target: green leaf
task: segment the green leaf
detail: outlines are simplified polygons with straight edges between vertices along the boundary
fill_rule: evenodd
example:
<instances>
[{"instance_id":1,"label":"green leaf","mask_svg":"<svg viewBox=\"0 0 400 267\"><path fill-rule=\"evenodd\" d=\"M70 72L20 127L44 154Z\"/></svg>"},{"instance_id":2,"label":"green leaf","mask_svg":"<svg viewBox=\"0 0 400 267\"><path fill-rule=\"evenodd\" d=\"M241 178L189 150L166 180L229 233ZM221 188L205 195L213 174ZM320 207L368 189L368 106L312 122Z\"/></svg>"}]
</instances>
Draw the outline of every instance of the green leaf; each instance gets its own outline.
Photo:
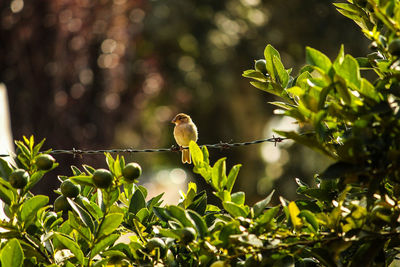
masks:
<instances>
[{"instance_id":1,"label":"green leaf","mask_svg":"<svg viewBox=\"0 0 400 267\"><path fill-rule=\"evenodd\" d=\"M106 158L106 162L109 169L113 174L114 172L114 164L115 160L114 159L110 153L105 153Z\"/></svg>"},{"instance_id":2,"label":"green leaf","mask_svg":"<svg viewBox=\"0 0 400 267\"><path fill-rule=\"evenodd\" d=\"M226 158L221 158L215 163L212 169L212 179L211 181L213 186L217 191L221 191L221 189L223 189L227 182L226 171Z\"/></svg>"},{"instance_id":3,"label":"green leaf","mask_svg":"<svg viewBox=\"0 0 400 267\"><path fill-rule=\"evenodd\" d=\"M221 190L223 191L214 192L214 193L220 200L225 201L231 201L231 197L230 192L229 192L226 190Z\"/></svg>"},{"instance_id":4,"label":"green leaf","mask_svg":"<svg viewBox=\"0 0 400 267\"><path fill-rule=\"evenodd\" d=\"M325 55L319 51L310 47L306 47L306 60L307 64L314 66L322 70L327 74L331 71L332 64L329 58Z\"/></svg>"},{"instance_id":5,"label":"green leaf","mask_svg":"<svg viewBox=\"0 0 400 267\"><path fill-rule=\"evenodd\" d=\"M359 92L365 97L371 98L377 102L380 102L381 100L381 95L369 81L363 78L362 78L361 82L361 86Z\"/></svg>"},{"instance_id":6,"label":"green leaf","mask_svg":"<svg viewBox=\"0 0 400 267\"><path fill-rule=\"evenodd\" d=\"M1 158L0 159L0 177L7 181L9 176L12 172L12 169L7 161Z\"/></svg>"},{"instance_id":7,"label":"green leaf","mask_svg":"<svg viewBox=\"0 0 400 267\"><path fill-rule=\"evenodd\" d=\"M18 267L23 265L24 258L24 254L21 246L18 240L16 239L11 239L11 240L7 242L7 243L1 251L1 266L4 267Z\"/></svg>"},{"instance_id":8,"label":"green leaf","mask_svg":"<svg viewBox=\"0 0 400 267\"><path fill-rule=\"evenodd\" d=\"M90 215L87 211L80 206L75 204L75 202L69 198L67 198L67 199L69 203L72 208L76 213L85 225L89 228L92 233L94 232L94 223L91 216Z\"/></svg>"},{"instance_id":9,"label":"green leaf","mask_svg":"<svg viewBox=\"0 0 400 267\"><path fill-rule=\"evenodd\" d=\"M317 232L319 229L319 224L317 219L315 215L311 211L307 210L301 210L299 214L298 213L298 217L303 218L312 226L314 231Z\"/></svg>"},{"instance_id":10,"label":"green leaf","mask_svg":"<svg viewBox=\"0 0 400 267\"><path fill-rule=\"evenodd\" d=\"M166 208L162 207L153 207L153 211L156 216L161 220L165 222L168 222L171 218L171 217Z\"/></svg>"},{"instance_id":11,"label":"green leaf","mask_svg":"<svg viewBox=\"0 0 400 267\"><path fill-rule=\"evenodd\" d=\"M143 208L137 212L136 215L138 219L142 224L147 217L148 219L148 217L150 214L149 210L147 208Z\"/></svg>"},{"instance_id":12,"label":"green leaf","mask_svg":"<svg viewBox=\"0 0 400 267\"><path fill-rule=\"evenodd\" d=\"M233 166L230 171L227 178L226 188L228 192L231 192L235 183L237 177L240 169L242 165L240 164L236 164L238 165Z\"/></svg>"},{"instance_id":13,"label":"green leaf","mask_svg":"<svg viewBox=\"0 0 400 267\"><path fill-rule=\"evenodd\" d=\"M91 259L99 253L103 251L108 247L114 244L114 242L121 236L118 234L113 234L106 236L97 241L95 245L92 249L90 253Z\"/></svg>"},{"instance_id":14,"label":"green leaf","mask_svg":"<svg viewBox=\"0 0 400 267\"><path fill-rule=\"evenodd\" d=\"M187 208L188 209L193 210L202 215L204 215L205 212L207 207L207 195L205 191L203 190L195 196L190 204Z\"/></svg>"},{"instance_id":15,"label":"green leaf","mask_svg":"<svg viewBox=\"0 0 400 267\"><path fill-rule=\"evenodd\" d=\"M256 219L259 215L263 214L262 213L270 202L271 202L271 200L275 191L274 189L267 197L262 200L258 202L253 206L254 216Z\"/></svg>"},{"instance_id":16,"label":"green leaf","mask_svg":"<svg viewBox=\"0 0 400 267\"><path fill-rule=\"evenodd\" d=\"M27 184L26 189L27 190L31 189L36 183L40 181L40 180L44 175L45 173L49 171L50 170L42 170L34 173L30 178ZM59 165L57 164L59 163L54 163L52 169Z\"/></svg>"},{"instance_id":17,"label":"green leaf","mask_svg":"<svg viewBox=\"0 0 400 267\"><path fill-rule=\"evenodd\" d=\"M67 237L60 233L54 233L54 235L53 235L56 239L73 253L80 264L83 264L84 262L84 255L77 243L68 237Z\"/></svg>"},{"instance_id":18,"label":"green leaf","mask_svg":"<svg viewBox=\"0 0 400 267\"><path fill-rule=\"evenodd\" d=\"M302 227L302 222L300 218L298 216L300 212L300 211L295 202L293 201L289 203L288 206L289 215L292 223L295 229L298 229Z\"/></svg>"},{"instance_id":19,"label":"green leaf","mask_svg":"<svg viewBox=\"0 0 400 267\"><path fill-rule=\"evenodd\" d=\"M38 144L34 146L33 151L34 155L37 155L42 147L46 139L45 138L41 140Z\"/></svg>"},{"instance_id":20,"label":"green leaf","mask_svg":"<svg viewBox=\"0 0 400 267\"><path fill-rule=\"evenodd\" d=\"M200 166L203 161L203 155L202 151L198 145L194 141L190 141L189 148L190 152L193 162L194 166Z\"/></svg>"},{"instance_id":21,"label":"green leaf","mask_svg":"<svg viewBox=\"0 0 400 267\"><path fill-rule=\"evenodd\" d=\"M243 205L245 202L245 193L243 192L236 192L232 194L231 195L231 201L239 205Z\"/></svg>"},{"instance_id":22,"label":"green leaf","mask_svg":"<svg viewBox=\"0 0 400 267\"><path fill-rule=\"evenodd\" d=\"M265 82L267 81L267 79L265 75L258 71L254 70L247 70L243 72L242 76L244 77L253 79L258 81Z\"/></svg>"},{"instance_id":23,"label":"green leaf","mask_svg":"<svg viewBox=\"0 0 400 267\"><path fill-rule=\"evenodd\" d=\"M72 212L70 210L68 213L68 222L70 226L71 227L77 231L82 238L86 239L86 241L90 242L92 238L91 237L91 233L89 229L81 219Z\"/></svg>"},{"instance_id":24,"label":"green leaf","mask_svg":"<svg viewBox=\"0 0 400 267\"><path fill-rule=\"evenodd\" d=\"M146 206L145 196L144 195L140 189L136 189L131 198L128 211L131 212L136 215L137 212L143 208L147 207Z\"/></svg>"},{"instance_id":25,"label":"green leaf","mask_svg":"<svg viewBox=\"0 0 400 267\"><path fill-rule=\"evenodd\" d=\"M231 215L236 218L237 217L241 216L243 217L247 217L248 213L248 211L244 208L233 202L228 201L224 201L226 202L223 202L223 206L226 211Z\"/></svg>"},{"instance_id":26,"label":"green leaf","mask_svg":"<svg viewBox=\"0 0 400 267\"><path fill-rule=\"evenodd\" d=\"M12 192L14 191L10 189L12 188L8 188L2 184L0 184L0 199L6 203L6 204L10 205L13 200L14 202L15 196L16 198L16 193Z\"/></svg>"},{"instance_id":27,"label":"green leaf","mask_svg":"<svg viewBox=\"0 0 400 267\"><path fill-rule=\"evenodd\" d=\"M207 225L204 219L196 212L192 210L187 210L187 212L190 217L194 223L194 225L196 228L201 238L203 238L208 235L208 230Z\"/></svg>"},{"instance_id":28,"label":"green leaf","mask_svg":"<svg viewBox=\"0 0 400 267\"><path fill-rule=\"evenodd\" d=\"M26 222L24 221L28 221L36 216L37 211L48 203L49 199L47 196L42 195L38 195L29 199L22 204L21 209L21 221Z\"/></svg>"},{"instance_id":29,"label":"green leaf","mask_svg":"<svg viewBox=\"0 0 400 267\"><path fill-rule=\"evenodd\" d=\"M276 81L281 84L284 89L287 85L289 81L289 75L285 69L281 61L278 57L274 55L273 58L274 69L277 75L277 78L279 78L279 81Z\"/></svg>"},{"instance_id":30,"label":"green leaf","mask_svg":"<svg viewBox=\"0 0 400 267\"><path fill-rule=\"evenodd\" d=\"M194 226L194 222L193 221L189 215L187 211L180 207L178 206L172 205L167 207L167 211L168 211L171 217L177 219L175 220L179 222L185 227L192 227Z\"/></svg>"},{"instance_id":31,"label":"green leaf","mask_svg":"<svg viewBox=\"0 0 400 267\"><path fill-rule=\"evenodd\" d=\"M99 235L100 237L105 236L110 234L114 231L119 227L123 220L123 214L119 213L112 213L107 215L106 215L100 226L99 231Z\"/></svg>"},{"instance_id":32,"label":"green leaf","mask_svg":"<svg viewBox=\"0 0 400 267\"><path fill-rule=\"evenodd\" d=\"M203 160L208 166L209 162L209 153L207 147L203 145L201 148L203 155Z\"/></svg>"},{"instance_id":33,"label":"green leaf","mask_svg":"<svg viewBox=\"0 0 400 267\"><path fill-rule=\"evenodd\" d=\"M79 175L77 176L73 176L68 178L73 182L77 184L91 186L93 187L94 186L92 176L84 175Z\"/></svg>"},{"instance_id":34,"label":"green leaf","mask_svg":"<svg viewBox=\"0 0 400 267\"><path fill-rule=\"evenodd\" d=\"M265 82L253 81L249 83L251 84L251 85L259 89L274 95L285 98L285 99L287 98L287 94L284 90L279 84L271 82Z\"/></svg>"},{"instance_id":35,"label":"green leaf","mask_svg":"<svg viewBox=\"0 0 400 267\"><path fill-rule=\"evenodd\" d=\"M280 209L280 206L276 206L271 208L270 208L266 210L263 214L256 219L257 223L261 224L262 225L268 225L275 217L278 213Z\"/></svg>"},{"instance_id":36,"label":"green leaf","mask_svg":"<svg viewBox=\"0 0 400 267\"><path fill-rule=\"evenodd\" d=\"M296 108L296 106L291 104L279 101L273 101L271 102L267 102L270 104L277 106L286 110L290 110L291 109Z\"/></svg>"},{"instance_id":37,"label":"green leaf","mask_svg":"<svg viewBox=\"0 0 400 267\"><path fill-rule=\"evenodd\" d=\"M264 55L266 62L266 68L268 73L271 77L272 81L277 81L277 79L276 79L278 75L275 73L274 62L273 60L274 56L278 58L280 61L280 55L278 51L273 47L271 45L267 45L267 46L264 51Z\"/></svg>"},{"instance_id":38,"label":"green leaf","mask_svg":"<svg viewBox=\"0 0 400 267\"><path fill-rule=\"evenodd\" d=\"M342 77L351 88L358 91L361 85L361 80L359 67L358 63L356 59L349 55L345 55L343 62L340 64L339 62L335 62L334 67L336 74Z\"/></svg>"}]
</instances>

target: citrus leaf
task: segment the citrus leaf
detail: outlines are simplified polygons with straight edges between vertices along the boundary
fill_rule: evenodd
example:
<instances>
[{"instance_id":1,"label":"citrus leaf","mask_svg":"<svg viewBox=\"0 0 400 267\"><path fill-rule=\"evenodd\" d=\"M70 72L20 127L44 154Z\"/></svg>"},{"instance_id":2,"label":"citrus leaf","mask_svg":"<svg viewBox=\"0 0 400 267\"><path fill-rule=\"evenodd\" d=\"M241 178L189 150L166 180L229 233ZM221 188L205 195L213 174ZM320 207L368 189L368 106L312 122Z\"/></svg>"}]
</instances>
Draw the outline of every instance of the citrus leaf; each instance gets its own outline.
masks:
<instances>
[{"instance_id":1,"label":"citrus leaf","mask_svg":"<svg viewBox=\"0 0 400 267\"><path fill-rule=\"evenodd\" d=\"M77 175L79 176L73 176L68 178L73 182L77 184L91 186L93 187L94 186L92 176L82 175Z\"/></svg>"},{"instance_id":2,"label":"citrus leaf","mask_svg":"<svg viewBox=\"0 0 400 267\"><path fill-rule=\"evenodd\" d=\"M193 220L195 226L201 238L203 238L208 234L208 230L207 225L204 219L196 212L192 210L187 210L187 212L192 220Z\"/></svg>"},{"instance_id":3,"label":"citrus leaf","mask_svg":"<svg viewBox=\"0 0 400 267\"><path fill-rule=\"evenodd\" d=\"M137 212L143 208L147 207L146 206L145 196L144 195L140 189L136 189L130 201L129 208L128 207L129 212L130 212L136 215Z\"/></svg>"},{"instance_id":4,"label":"citrus leaf","mask_svg":"<svg viewBox=\"0 0 400 267\"><path fill-rule=\"evenodd\" d=\"M36 216L37 211L48 203L49 199L47 196L42 195L38 195L29 199L22 204L21 209L21 213L20 217L22 222L28 221L34 217L35 216Z\"/></svg>"},{"instance_id":5,"label":"citrus leaf","mask_svg":"<svg viewBox=\"0 0 400 267\"><path fill-rule=\"evenodd\" d=\"M1 266L4 267L18 267L23 265L24 255L22 248L18 240L16 239L11 239L5 246L1 251Z\"/></svg>"},{"instance_id":6,"label":"citrus leaf","mask_svg":"<svg viewBox=\"0 0 400 267\"><path fill-rule=\"evenodd\" d=\"M239 205L243 205L245 201L245 193L240 191L241 192L236 192L232 194L231 195L231 201Z\"/></svg>"},{"instance_id":7,"label":"citrus leaf","mask_svg":"<svg viewBox=\"0 0 400 267\"><path fill-rule=\"evenodd\" d=\"M245 209L233 202L228 201L224 201L226 202L223 202L223 206L225 210L235 218L240 216L245 217L247 217L248 213Z\"/></svg>"},{"instance_id":8,"label":"citrus leaf","mask_svg":"<svg viewBox=\"0 0 400 267\"><path fill-rule=\"evenodd\" d=\"M267 197L262 200L258 202L253 206L254 216L256 218L260 215L271 201L273 195L275 191L274 189Z\"/></svg>"},{"instance_id":9,"label":"citrus leaf","mask_svg":"<svg viewBox=\"0 0 400 267\"><path fill-rule=\"evenodd\" d=\"M212 184L217 191L220 191L225 186L227 182L226 171L226 157L219 159L214 165L212 169Z\"/></svg>"},{"instance_id":10,"label":"citrus leaf","mask_svg":"<svg viewBox=\"0 0 400 267\"><path fill-rule=\"evenodd\" d=\"M196 166L201 165L201 164L203 161L203 155L202 151L198 145L194 141L190 141L189 148L190 152L193 162L194 166Z\"/></svg>"},{"instance_id":11,"label":"citrus leaf","mask_svg":"<svg viewBox=\"0 0 400 267\"><path fill-rule=\"evenodd\" d=\"M114 231L119 227L123 220L123 214L119 213L112 213L107 215L106 215L100 226L99 231L100 235L98 236L105 236L110 234Z\"/></svg>"},{"instance_id":12,"label":"citrus leaf","mask_svg":"<svg viewBox=\"0 0 400 267\"><path fill-rule=\"evenodd\" d=\"M68 203L69 203L73 210L77 213L79 217L85 225L89 228L92 233L94 232L94 223L91 216L90 215L87 211L80 206L75 204L75 202L69 198L67 198Z\"/></svg>"},{"instance_id":13,"label":"citrus leaf","mask_svg":"<svg viewBox=\"0 0 400 267\"><path fill-rule=\"evenodd\" d=\"M0 159L0 177L7 181L9 176L12 172L12 169L7 161L1 158Z\"/></svg>"},{"instance_id":14,"label":"citrus leaf","mask_svg":"<svg viewBox=\"0 0 400 267\"><path fill-rule=\"evenodd\" d=\"M174 218L178 221L185 227L193 227L194 225L194 223L189 215L187 211L180 207L178 206L172 205L167 207L167 210L172 218Z\"/></svg>"},{"instance_id":15,"label":"citrus leaf","mask_svg":"<svg viewBox=\"0 0 400 267\"><path fill-rule=\"evenodd\" d=\"M68 237L67 237L60 233L54 233L54 235L53 236L63 245L67 248L73 253L80 264L83 264L84 262L84 255L77 243Z\"/></svg>"},{"instance_id":16,"label":"citrus leaf","mask_svg":"<svg viewBox=\"0 0 400 267\"><path fill-rule=\"evenodd\" d=\"M325 55L319 51L310 47L307 47L306 50L306 60L307 64L317 67L322 70L326 73L330 73L329 72L332 66L332 64L329 58Z\"/></svg>"},{"instance_id":17,"label":"citrus leaf","mask_svg":"<svg viewBox=\"0 0 400 267\"><path fill-rule=\"evenodd\" d=\"M228 192L231 192L235 183L237 177L240 169L242 165L240 164L236 164L238 165L233 166L230 171L227 178L226 188Z\"/></svg>"},{"instance_id":18,"label":"citrus leaf","mask_svg":"<svg viewBox=\"0 0 400 267\"><path fill-rule=\"evenodd\" d=\"M300 218L298 216L300 212L300 211L295 202L294 203L293 201L289 203L288 206L289 215L292 223L295 229L297 229L301 228L302 224L302 222Z\"/></svg>"},{"instance_id":19,"label":"citrus leaf","mask_svg":"<svg viewBox=\"0 0 400 267\"><path fill-rule=\"evenodd\" d=\"M104 250L108 247L112 245L120 236L119 234L112 234L107 236L106 236L97 241L95 246L92 249L90 253L91 257L92 258Z\"/></svg>"},{"instance_id":20,"label":"citrus leaf","mask_svg":"<svg viewBox=\"0 0 400 267\"><path fill-rule=\"evenodd\" d=\"M273 58L276 57L280 60L280 55L278 51L272 46L268 44L264 51L264 55L266 62L266 68L268 73L271 77L272 81L276 82L277 73L275 73L274 63Z\"/></svg>"}]
</instances>

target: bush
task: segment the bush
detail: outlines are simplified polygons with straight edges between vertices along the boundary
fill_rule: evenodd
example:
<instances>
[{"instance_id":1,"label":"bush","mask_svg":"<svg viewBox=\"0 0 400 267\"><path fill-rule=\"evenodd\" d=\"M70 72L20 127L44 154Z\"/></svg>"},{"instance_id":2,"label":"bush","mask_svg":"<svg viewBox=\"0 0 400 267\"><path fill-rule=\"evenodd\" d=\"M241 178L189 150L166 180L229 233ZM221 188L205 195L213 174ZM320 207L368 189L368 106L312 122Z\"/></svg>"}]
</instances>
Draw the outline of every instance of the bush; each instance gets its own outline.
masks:
<instances>
[{"instance_id":1,"label":"bush","mask_svg":"<svg viewBox=\"0 0 400 267\"><path fill-rule=\"evenodd\" d=\"M33 137L16 142L18 152L13 166L0 159L0 198L5 204L4 210L9 220L2 221L0 226L7 231L1 233L2 245L0 258L2 266L56 265L67 266L140 265L193 266L364 266L388 266L398 253L400 217L400 174L399 170L400 154L400 115L399 111L400 83L400 59L396 47L400 34L400 3L396 1L379 1L370 0L335 4L340 12L355 21L372 41L371 47L377 51L363 58L356 58L345 54L342 46L336 59L332 61L322 53L312 48L306 48L306 64L297 76L291 76L291 71L282 64L279 53L269 44L265 50L265 68L245 71L243 75L252 79L253 86L278 96L282 101L271 102L280 108L278 113L295 118L300 126L298 132L276 131L281 135L321 152L337 161L315 177L318 186L312 188L296 178L299 194L305 196L295 202L279 197L280 205L270 205L274 192L252 206L246 205L244 192L232 192L241 164L235 165L227 173L225 157L210 165L208 150L192 142L189 147L193 158L194 172L204 178L220 201L220 207L208 204L205 191L198 192L195 183L190 182L178 205L162 205L162 194L147 200L147 189L135 183L139 172L130 179L123 178L125 166L135 166L136 171L141 169L137 164L126 164L123 157L106 154L107 170L84 165L80 168L72 166L73 176L59 176L60 181L69 181L82 187L73 194L60 196L63 206L48 205L49 197L41 195L33 195L29 190L47 173L59 165L53 161L45 168L38 168L36 159L51 152L40 152L43 141L35 146ZM13 187L9 178L16 169L25 169L27 182ZM361 70L373 70L378 76L372 83L361 76ZM119 237L129 235L129 242L121 242ZM99 183L98 177L106 178L106 183Z\"/></svg>"}]
</instances>

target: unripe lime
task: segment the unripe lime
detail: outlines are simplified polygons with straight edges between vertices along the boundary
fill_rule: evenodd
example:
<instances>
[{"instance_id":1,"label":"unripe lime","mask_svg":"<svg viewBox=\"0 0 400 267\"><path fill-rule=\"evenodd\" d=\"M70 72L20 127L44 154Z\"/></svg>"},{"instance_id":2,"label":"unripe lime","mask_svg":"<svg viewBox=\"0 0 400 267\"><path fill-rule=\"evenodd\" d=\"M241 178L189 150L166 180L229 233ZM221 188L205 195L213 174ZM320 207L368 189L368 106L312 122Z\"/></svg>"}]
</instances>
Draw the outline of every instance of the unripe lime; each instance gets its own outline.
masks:
<instances>
[{"instance_id":1,"label":"unripe lime","mask_svg":"<svg viewBox=\"0 0 400 267\"><path fill-rule=\"evenodd\" d=\"M80 187L71 182L68 178L67 180L63 181L60 187L61 191L61 193L65 196L70 198L74 198L78 196L80 191Z\"/></svg>"},{"instance_id":2,"label":"unripe lime","mask_svg":"<svg viewBox=\"0 0 400 267\"><path fill-rule=\"evenodd\" d=\"M46 154L42 154L36 158L36 164L39 170L47 170L51 169L55 160L51 155Z\"/></svg>"},{"instance_id":3,"label":"unripe lime","mask_svg":"<svg viewBox=\"0 0 400 267\"><path fill-rule=\"evenodd\" d=\"M9 181L12 187L19 189L25 187L27 183L29 178L29 173L22 169L16 169L14 172L13 171L9 177Z\"/></svg>"},{"instance_id":4,"label":"unripe lime","mask_svg":"<svg viewBox=\"0 0 400 267\"><path fill-rule=\"evenodd\" d=\"M396 39L394 40L389 44L388 51L393 55L400 56L400 39Z\"/></svg>"},{"instance_id":5,"label":"unripe lime","mask_svg":"<svg viewBox=\"0 0 400 267\"><path fill-rule=\"evenodd\" d=\"M93 174L93 182L97 188L107 188L111 185L113 178L113 176L110 171L109 171L105 169L97 169Z\"/></svg>"},{"instance_id":6,"label":"unripe lime","mask_svg":"<svg viewBox=\"0 0 400 267\"><path fill-rule=\"evenodd\" d=\"M262 59L260 59L255 61L255 70L256 70L265 74L267 72L266 65L266 60Z\"/></svg>"},{"instance_id":7,"label":"unripe lime","mask_svg":"<svg viewBox=\"0 0 400 267\"><path fill-rule=\"evenodd\" d=\"M124 177L127 181L132 182L140 176L142 172L140 165L137 163L130 163L126 165L122 171L122 173Z\"/></svg>"},{"instance_id":8,"label":"unripe lime","mask_svg":"<svg viewBox=\"0 0 400 267\"><path fill-rule=\"evenodd\" d=\"M54 210L57 212L61 211L66 212L69 210L71 210L71 207L66 197L62 195L61 194L54 202Z\"/></svg>"}]
</instances>

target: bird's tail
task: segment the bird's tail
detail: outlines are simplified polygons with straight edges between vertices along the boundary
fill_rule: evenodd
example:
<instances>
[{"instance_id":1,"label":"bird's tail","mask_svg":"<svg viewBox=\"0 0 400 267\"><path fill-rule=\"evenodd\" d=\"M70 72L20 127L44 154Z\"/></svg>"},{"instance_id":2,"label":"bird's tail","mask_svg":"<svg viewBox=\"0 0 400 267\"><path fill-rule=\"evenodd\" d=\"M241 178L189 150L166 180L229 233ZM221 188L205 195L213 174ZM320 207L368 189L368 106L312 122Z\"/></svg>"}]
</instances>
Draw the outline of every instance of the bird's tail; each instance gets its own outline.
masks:
<instances>
[{"instance_id":1,"label":"bird's tail","mask_svg":"<svg viewBox=\"0 0 400 267\"><path fill-rule=\"evenodd\" d=\"M191 164L191 157L189 149L183 149L182 152L182 163L186 163Z\"/></svg>"}]
</instances>

